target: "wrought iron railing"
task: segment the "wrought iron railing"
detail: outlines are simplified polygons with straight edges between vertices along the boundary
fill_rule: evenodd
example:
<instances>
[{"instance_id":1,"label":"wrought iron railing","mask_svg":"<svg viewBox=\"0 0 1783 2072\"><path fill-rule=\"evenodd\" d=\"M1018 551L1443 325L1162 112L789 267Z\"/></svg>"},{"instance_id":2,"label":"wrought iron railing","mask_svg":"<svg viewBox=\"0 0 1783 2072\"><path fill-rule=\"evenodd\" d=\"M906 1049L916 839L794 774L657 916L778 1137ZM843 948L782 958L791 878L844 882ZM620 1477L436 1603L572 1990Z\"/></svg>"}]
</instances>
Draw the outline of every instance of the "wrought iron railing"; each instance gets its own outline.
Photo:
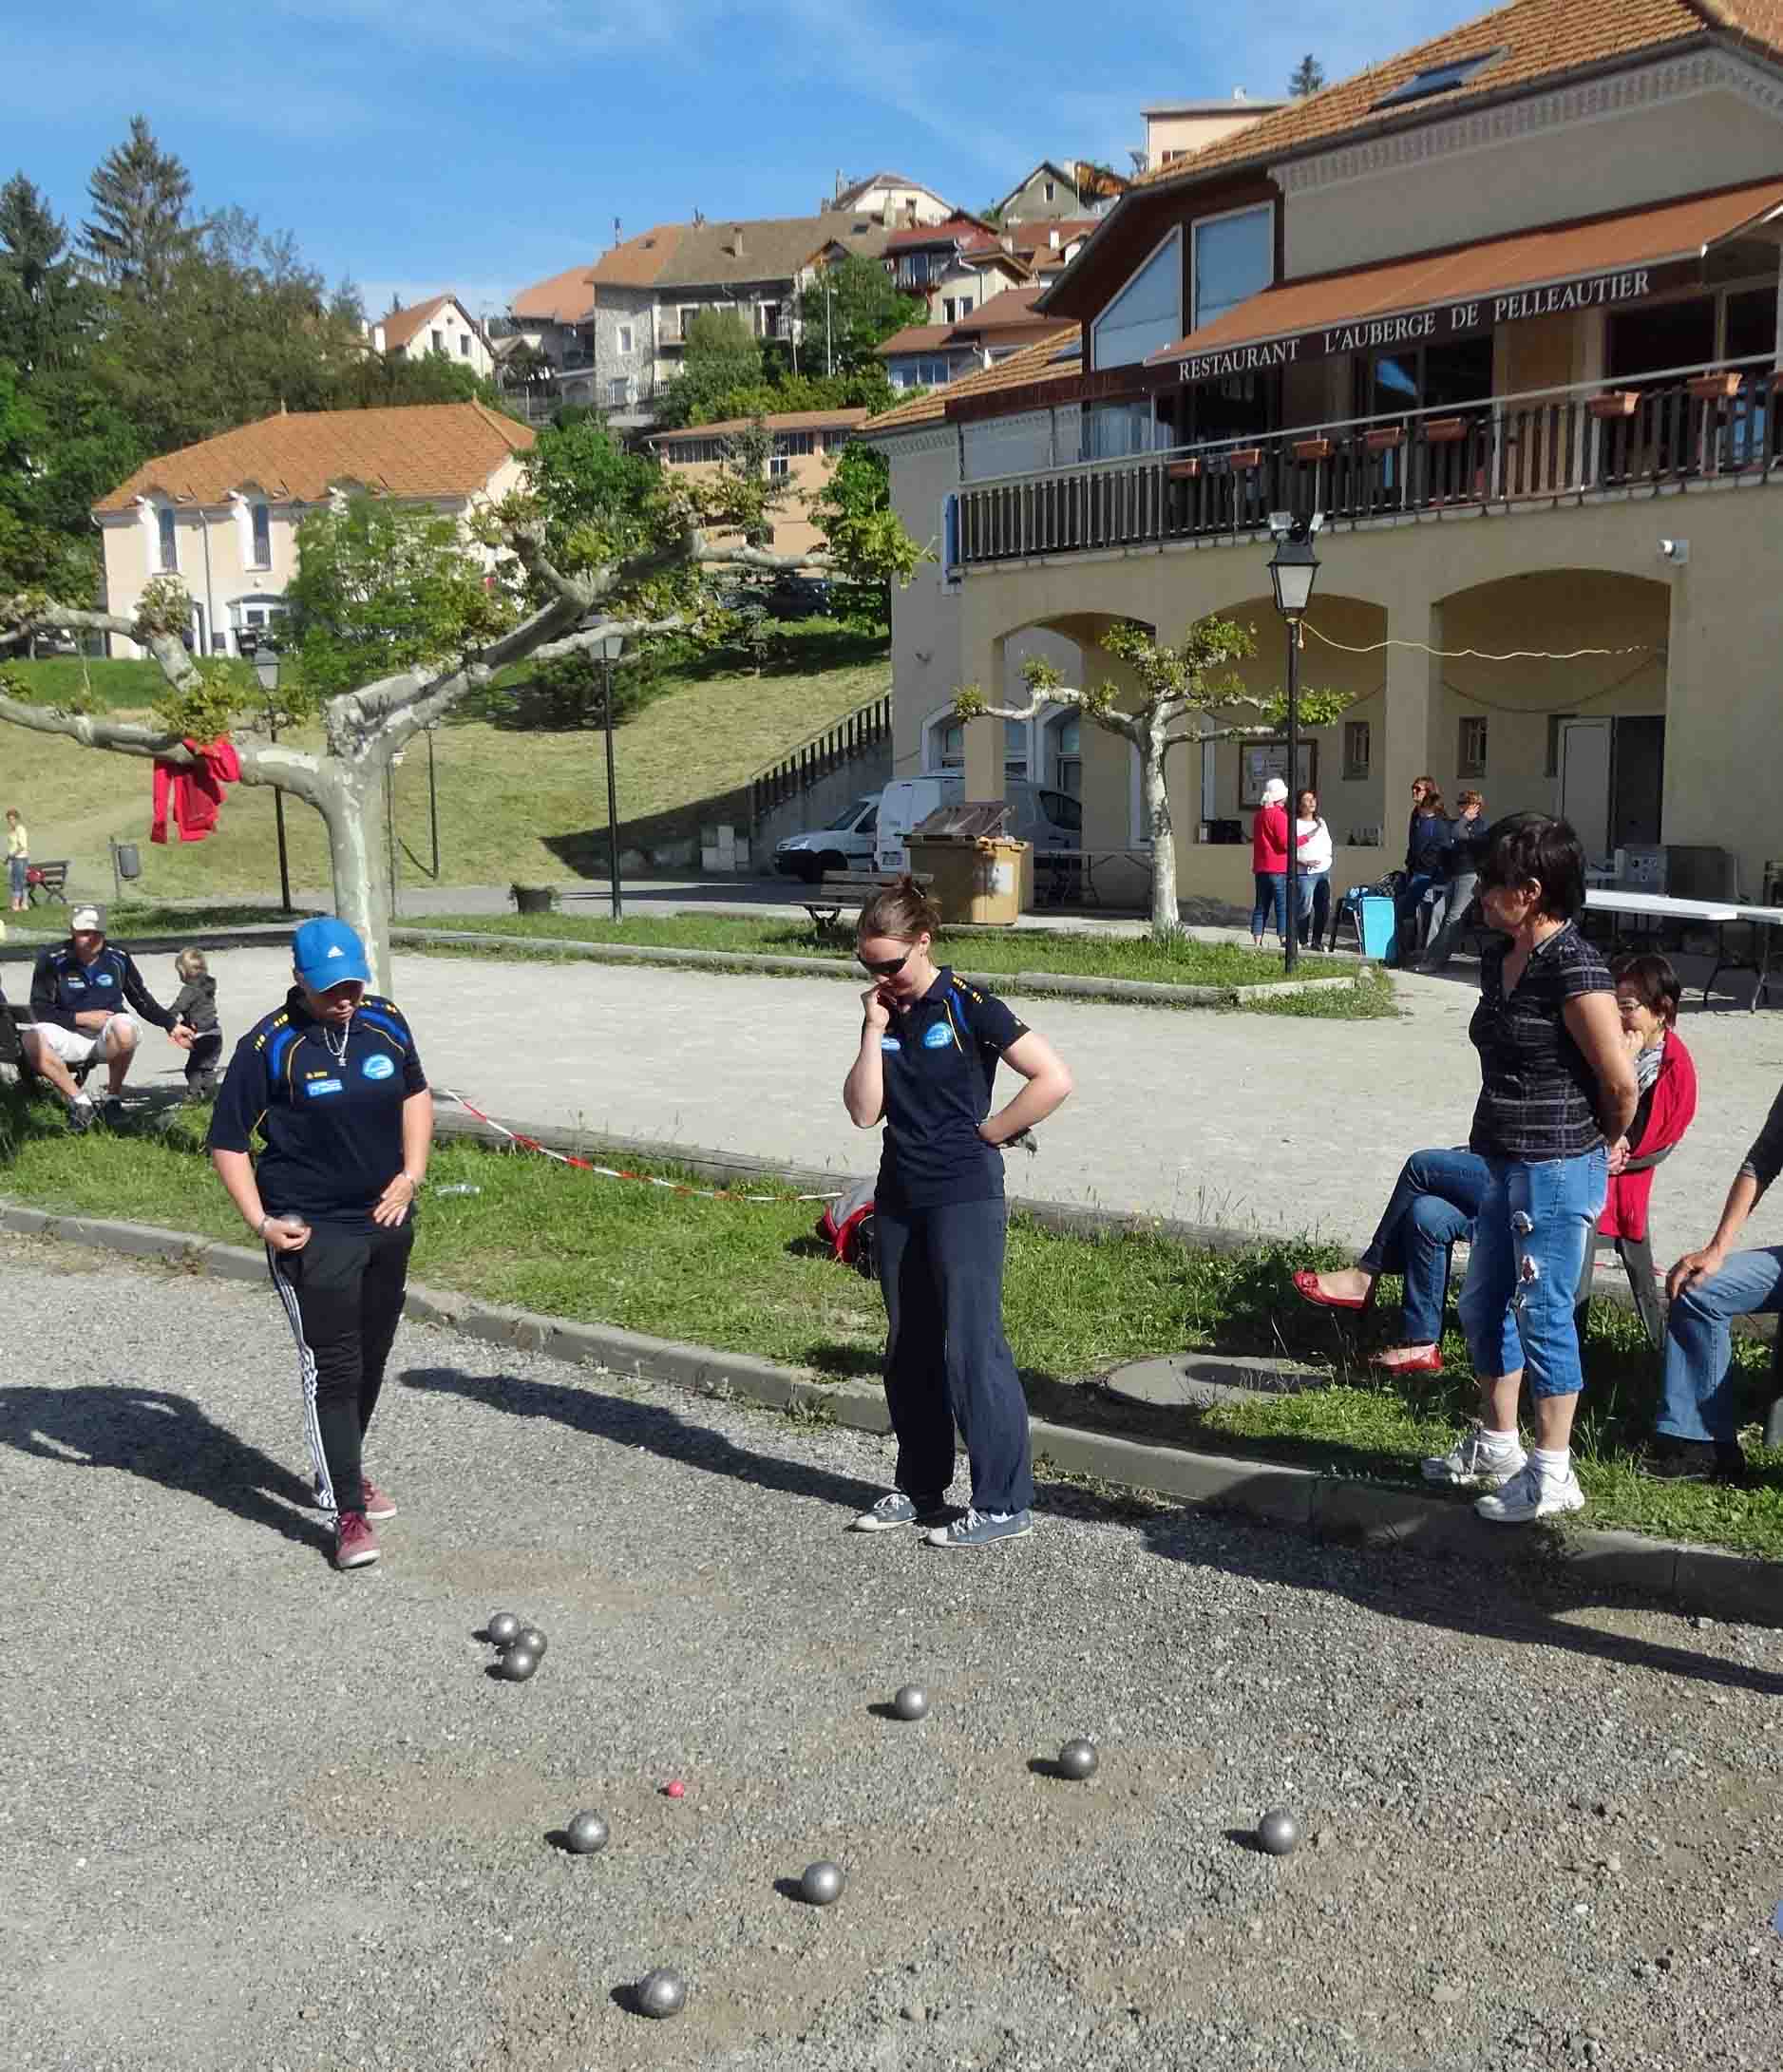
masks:
<instances>
[{"instance_id":1,"label":"wrought iron railing","mask_svg":"<svg viewBox=\"0 0 1783 2072\"><path fill-rule=\"evenodd\" d=\"M750 780L751 811L756 822L778 807L810 789L825 776L888 738L892 729L892 695L888 693L848 713L827 729L804 743Z\"/></svg>"},{"instance_id":2,"label":"wrought iron railing","mask_svg":"<svg viewBox=\"0 0 1783 2072\"><path fill-rule=\"evenodd\" d=\"M1742 475L1765 479L1783 464L1777 375L1769 359L1714 369L1679 370L1616 387L1602 383L1318 426L1004 478L963 488L958 501L958 561L966 565L1261 531L1274 512L1324 513L1328 523L1351 523L1470 507L1512 508Z\"/></svg>"}]
</instances>

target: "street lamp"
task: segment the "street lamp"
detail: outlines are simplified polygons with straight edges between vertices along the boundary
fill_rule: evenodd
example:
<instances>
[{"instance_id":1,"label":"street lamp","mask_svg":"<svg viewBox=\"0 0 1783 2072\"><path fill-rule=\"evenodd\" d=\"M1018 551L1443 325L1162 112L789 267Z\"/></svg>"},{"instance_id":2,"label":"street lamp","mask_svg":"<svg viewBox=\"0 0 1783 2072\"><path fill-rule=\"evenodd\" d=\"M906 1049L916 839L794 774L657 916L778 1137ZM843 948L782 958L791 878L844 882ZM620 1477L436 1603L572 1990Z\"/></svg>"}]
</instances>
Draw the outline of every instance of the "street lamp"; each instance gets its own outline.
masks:
<instances>
[{"instance_id":1,"label":"street lamp","mask_svg":"<svg viewBox=\"0 0 1783 2072\"><path fill-rule=\"evenodd\" d=\"M1269 566L1277 607L1288 626L1287 673L1287 749L1288 787L1285 895L1286 922L1285 970L1291 975L1297 967L1299 945L1298 841L1299 655L1303 637L1302 624L1319 566L1312 540L1322 524L1322 514L1316 513L1309 519L1298 519L1287 513L1272 513L1269 525L1276 550Z\"/></svg>"},{"instance_id":2,"label":"street lamp","mask_svg":"<svg viewBox=\"0 0 1783 2072\"><path fill-rule=\"evenodd\" d=\"M278 737L275 698L280 670L278 654L268 636L262 632L256 646L252 664L267 702L270 739L275 744ZM275 805L277 846L281 889L281 911L289 915L293 910L291 898L282 789L275 787Z\"/></svg>"},{"instance_id":3,"label":"street lamp","mask_svg":"<svg viewBox=\"0 0 1783 2072\"><path fill-rule=\"evenodd\" d=\"M622 920L614 744L614 713L613 684L614 665L623 650L623 636L607 635L592 644L593 652L603 664L603 706L606 767L611 893L611 918L616 923Z\"/></svg>"}]
</instances>

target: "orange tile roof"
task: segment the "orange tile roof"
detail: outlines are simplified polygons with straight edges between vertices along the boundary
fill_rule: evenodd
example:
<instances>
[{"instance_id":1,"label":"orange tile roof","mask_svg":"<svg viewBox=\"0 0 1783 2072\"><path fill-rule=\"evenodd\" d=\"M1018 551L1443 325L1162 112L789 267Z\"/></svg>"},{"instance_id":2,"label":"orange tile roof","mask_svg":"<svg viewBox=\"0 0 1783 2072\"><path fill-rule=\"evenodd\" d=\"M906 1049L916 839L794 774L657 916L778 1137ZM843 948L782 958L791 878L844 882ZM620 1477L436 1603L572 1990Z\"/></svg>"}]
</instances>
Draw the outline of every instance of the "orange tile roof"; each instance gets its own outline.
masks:
<instances>
[{"instance_id":1,"label":"orange tile roof","mask_svg":"<svg viewBox=\"0 0 1783 2072\"><path fill-rule=\"evenodd\" d=\"M655 284L675 254L686 226L663 223L641 233L605 251L586 277L597 286L650 287Z\"/></svg>"},{"instance_id":2,"label":"orange tile roof","mask_svg":"<svg viewBox=\"0 0 1783 2072\"><path fill-rule=\"evenodd\" d=\"M591 265L584 262L535 283L516 295L511 311L518 321L527 319L572 323L586 319L592 311Z\"/></svg>"},{"instance_id":3,"label":"orange tile roof","mask_svg":"<svg viewBox=\"0 0 1783 2072\"><path fill-rule=\"evenodd\" d=\"M876 355L882 357L917 352L932 351L956 338L961 327L956 324L944 322L908 326L885 338L876 349Z\"/></svg>"},{"instance_id":4,"label":"orange tile roof","mask_svg":"<svg viewBox=\"0 0 1783 2072\"><path fill-rule=\"evenodd\" d=\"M767 414L760 421L768 431L794 431L833 428L848 428L865 422L869 415L868 409L855 407ZM736 418L691 426L654 434L654 443L660 444L743 432L752 428L754 419Z\"/></svg>"},{"instance_id":5,"label":"orange tile roof","mask_svg":"<svg viewBox=\"0 0 1783 2072\"><path fill-rule=\"evenodd\" d=\"M1504 6L1267 115L1183 160L1138 176L1136 188L1203 177L1211 171L1242 164L1280 161L1376 127L1424 122L1521 87L1707 36L1712 29L1722 29L1773 50L1783 50L1783 5L1775 0L1612 0L1584 7L1575 0L1514 0ZM1380 111L1377 103L1419 72L1502 48L1506 54L1482 72L1450 90Z\"/></svg>"},{"instance_id":6,"label":"orange tile roof","mask_svg":"<svg viewBox=\"0 0 1783 2072\"><path fill-rule=\"evenodd\" d=\"M1576 278L1689 258L1783 204L1783 178L1628 211L1495 238L1273 286L1226 311L1199 331L1149 356L1152 366L1241 344L1261 343L1318 329Z\"/></svg>"},{"instance_id":7,"label":"orange tile roof","mask_svg":"<svg viewBox=\"0 0 1783 2072\"><path fill-rule=\"evenodd\" d=\"M355 482L398 498L465 497L481 492L509 455L531 448L536 435L531 428L474 403L278 414L150 460L93 506L96 513L129 511L136 498L155 492L205 505L223 504L233 492L249 483L294 501L320 502L335 483Z\"/></svg>"},{"instance_id":8,"label":"orange tile roof","mask_svg":"<svg viewBox=\"0 0 1783 2072\"><path fill-rule=\"evenodd\" d=\"M408 343L439 310L457 299L453 295L445 294L406 309L393 310L383 317L372 320L374 328L383 328L386 350L394 350Z\"/></svg>"},{"instance_id":9,"label":"orange tile roof","mask_svg":"<svg viewBox=\"0 0 1783 2072\"><path fill-rule=\"evenodd\" d=\"M863 430L867 436L943 421L951 400L1055 379L1071 379L1082 374L1081 360L1075 357L1057 365L1057 355L1081 331L1076 324L1062 326L1052 337L1020 350L991 368L958 380L868 420Z\"/></svg>"}]
</instances>

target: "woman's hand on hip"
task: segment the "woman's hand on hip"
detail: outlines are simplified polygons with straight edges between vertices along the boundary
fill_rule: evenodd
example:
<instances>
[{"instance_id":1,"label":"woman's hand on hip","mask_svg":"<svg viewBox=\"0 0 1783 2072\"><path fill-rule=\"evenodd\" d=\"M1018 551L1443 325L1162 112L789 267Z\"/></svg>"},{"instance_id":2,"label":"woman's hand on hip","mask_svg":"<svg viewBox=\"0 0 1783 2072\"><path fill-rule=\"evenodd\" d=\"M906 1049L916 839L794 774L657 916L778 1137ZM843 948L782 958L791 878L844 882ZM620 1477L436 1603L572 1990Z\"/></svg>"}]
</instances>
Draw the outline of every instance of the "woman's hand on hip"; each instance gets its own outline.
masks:
<instances>
[{"instance_id":1,"label":"woman's hand on hip","mask_svg":"<svg viewBox=\"0 0 1783 2072\"><path fill-rule=\"evenodd\" d=\"M402 1224L411 1209L418 1189L416 1181L406 1171L397 1174L388 1185L372 1210L372 1220L381 1227L395 1227Z\"/></svg>"},{"instance_id":2,"label":"woman's hand on hip","mask_svg":"<svg viewBox=\"0 0 1783 2072\"><path fill-rule=\"evenodd\" d=\"M308 1223L294 1228L277 1217L270 1215L262 1220L259 1233L264 1243L275 1252L291 1253L302 1250L310 1241L312 1230Z\"/></svg>"}]
</instances>

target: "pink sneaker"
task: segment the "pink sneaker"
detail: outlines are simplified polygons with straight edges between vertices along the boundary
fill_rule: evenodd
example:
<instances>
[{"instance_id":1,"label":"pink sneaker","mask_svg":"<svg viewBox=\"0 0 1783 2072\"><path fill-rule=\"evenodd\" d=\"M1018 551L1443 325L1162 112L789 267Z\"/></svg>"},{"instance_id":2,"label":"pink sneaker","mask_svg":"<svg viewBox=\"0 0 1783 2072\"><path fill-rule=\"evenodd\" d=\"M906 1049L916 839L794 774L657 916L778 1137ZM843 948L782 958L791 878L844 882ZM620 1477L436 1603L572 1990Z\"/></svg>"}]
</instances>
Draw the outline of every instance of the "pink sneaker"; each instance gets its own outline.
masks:
<instances>
[{"instance_id":1,"label":"pink sneaker","mask_svg":"<svg viewBox=\"0 0 1783 2072\"><path fill-rule=\"evenodd\" d=\"M347 1569L374 1563L380 1558L380 1549L375 1535L364 1512L352 1511L338 1515L335 1531L334 1565L338 1569Z\"/></svg>"},{"instance_id":2,"label":"pink sneaker","mask_svg":"<svg viewBox=\"0 0 1783 2072\"><path fill-rule=\"evenodd\" d=\"M362 1474L362 1506L365 1515L371 1520L382 1522L394 1518L398 1513L392 1500ZM313 1500L316 1508L326 1512L333 1511L332 1503L324 1496L319 1485L313 1485Z\"/></svg>"}]
</instances>

